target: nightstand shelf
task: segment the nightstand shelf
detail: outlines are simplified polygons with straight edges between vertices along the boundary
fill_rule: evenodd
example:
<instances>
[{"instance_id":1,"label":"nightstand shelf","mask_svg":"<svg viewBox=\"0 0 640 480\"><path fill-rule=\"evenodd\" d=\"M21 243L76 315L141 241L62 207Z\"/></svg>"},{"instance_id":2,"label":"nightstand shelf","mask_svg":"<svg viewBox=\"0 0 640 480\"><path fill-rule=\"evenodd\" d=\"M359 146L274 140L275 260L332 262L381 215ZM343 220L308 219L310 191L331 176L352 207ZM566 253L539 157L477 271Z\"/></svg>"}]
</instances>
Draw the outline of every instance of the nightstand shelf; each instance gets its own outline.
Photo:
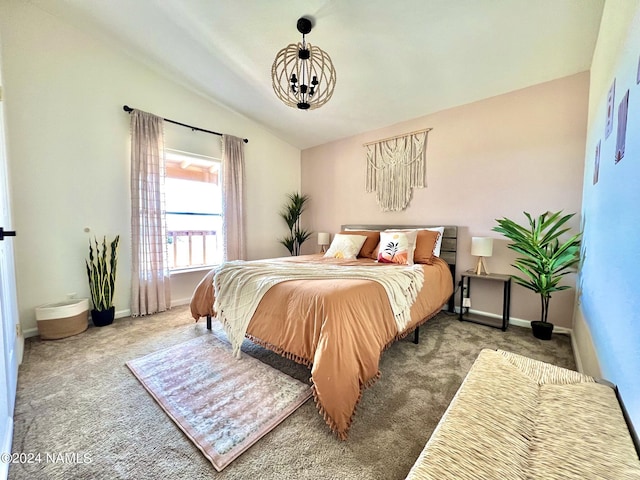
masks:
<instances>
[{"instance_id":1,"label":"nightstand shelf","mask_svg":"<svg viewBox=\"0 0 640 480\"><path fill-rule=\"evenodd\" d=\"M478 275L473 272L464 272L461 276L460 301L459 321L468 321L496 328L501 328L504 332L507 328L509 323L510 315L511 276L502 274L488 274ZM474 313L470 313L468 307L463 307L466 292L467 298L471 299L471 280L474 279L484 281L503 282L503 299L502 318L500 323L496 322L496 319L486 316Z\"/></svg>"}]
</instances>

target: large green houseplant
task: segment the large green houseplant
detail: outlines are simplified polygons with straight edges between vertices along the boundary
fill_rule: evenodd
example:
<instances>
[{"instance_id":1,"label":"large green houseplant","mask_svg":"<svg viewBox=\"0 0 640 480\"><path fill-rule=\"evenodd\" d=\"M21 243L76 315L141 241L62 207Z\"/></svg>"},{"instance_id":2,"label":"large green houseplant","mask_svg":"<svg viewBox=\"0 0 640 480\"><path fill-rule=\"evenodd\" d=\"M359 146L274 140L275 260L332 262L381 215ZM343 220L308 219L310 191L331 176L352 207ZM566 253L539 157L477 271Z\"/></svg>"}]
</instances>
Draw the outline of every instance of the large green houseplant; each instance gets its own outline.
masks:
<instances>
[{"instance_id":1,"label":"large green houseplant","mask_svg":"<svg viewBox=\"0 0 640 480\"><path fill-rule=\"evenodd\" d=\"M549 302L553 292L569 289L570 286L559 284L563 277L573 271L573 267L578 264L580 256L581 233L576 234L561 242L560 237L571 229L564 226L575 214L562 215L562 211L553 213L547 212L542 214L535 219L528 213L524 212L528 222L528 226L522 226L512 220L505 218L497 220L498 224L493 230L504 235L512 242L507 247L521 255L513 264L524 276L512 275L516 283L539 294L541 302L541 320L532 322L532 329L535 336L542 339L550 339L553 329L553 324L548 321Z\"/></svg>"},{"instance_id":2,"label":"large green houseplant","mask_svg":"<svg viewBox=\"0 0 640 480\"><path fill-rule=\"evenodd\" d=\"M279 214L285 221L289 229L289 234L280 240L280 243L286 247L292 256L296 256L300 254L301 245L314 233L301 228L300 222L301 216L309 199L309 195L303 195L296 192L287 195L288 200Z\"/></svg>"},{"instance_id":3,"label":"large green houseplant","mask_svg":"<svg viewBox=\"0 0 640 480\"><path fill-rule=\"evenodd\" d=\"M85 260L92 302L94 307L91 313L92 320L95 326L106 326L113 322L115 314L115 309L113 302L117 262L117 249L119 241L119 235L117 235L107 248L106 236L104 237L101 246L94 237L93 244L89 240L89 260Z\"/></svg>"}]
</instances>

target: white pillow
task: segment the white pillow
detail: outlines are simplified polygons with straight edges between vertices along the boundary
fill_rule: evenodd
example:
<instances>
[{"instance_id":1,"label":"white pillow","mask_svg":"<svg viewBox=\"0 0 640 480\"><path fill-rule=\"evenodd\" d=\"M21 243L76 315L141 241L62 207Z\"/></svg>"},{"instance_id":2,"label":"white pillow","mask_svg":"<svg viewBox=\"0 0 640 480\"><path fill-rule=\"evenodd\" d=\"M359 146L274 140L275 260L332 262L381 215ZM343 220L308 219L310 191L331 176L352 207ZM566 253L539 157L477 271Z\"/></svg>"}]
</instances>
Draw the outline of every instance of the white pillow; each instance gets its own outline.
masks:
<instances>
[{"instance_id":1,"label":"white pillow","mask_svg":"<svg viewBox=\"0 0 640 480\"><path fill-rule=\"evenodd\" d=\"M367 238L367 236L363 235L336 234L328 250L323 257L341 258L346 259L355 259Z\"/></svg>"},{"instance_id":2,"label":"white pillow","mask_svg":"<svg viewBox=\"0 0 640 480\"><path fill-rule=\"evenodd\" d=\"M380 240L377 261L381 263L395 263L409 265L415 264L413 258L416 244L417 230L386 230L380 233Z\"/></svg>"},{"instance_id":3,"label":"white pillow","mask_svg":"<svg viewBox=\"0 0 640 480\"><path fill-rule=\"evenodd\" d=\"M419 228L415 230L425 230L436 231L440 233L440 236L439 236L434 248L433 254L438 257L440 256L441 246L445 228L443 225L442 227L424 228ZM410 230L405 230L408 231L412 231ZM386 231L390 231L392 230L388 230Z\"/></svg>"}]
</instances>

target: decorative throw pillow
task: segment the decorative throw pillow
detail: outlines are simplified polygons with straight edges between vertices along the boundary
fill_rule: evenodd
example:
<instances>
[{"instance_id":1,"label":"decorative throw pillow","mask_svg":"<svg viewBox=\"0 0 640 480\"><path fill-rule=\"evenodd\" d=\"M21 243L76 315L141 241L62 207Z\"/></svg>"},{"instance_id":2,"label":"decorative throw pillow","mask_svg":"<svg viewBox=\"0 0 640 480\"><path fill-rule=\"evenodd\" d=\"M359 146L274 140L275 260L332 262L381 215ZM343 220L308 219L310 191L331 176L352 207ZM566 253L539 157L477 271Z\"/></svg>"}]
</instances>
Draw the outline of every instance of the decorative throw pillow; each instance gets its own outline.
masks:
<instances>
[{"instance_id":1,"label":"decorative throw pillow","mask_svg":"<svg viewBox=\"0 0 640 480\"><path fill-rule=\"evenodd\" d=\"M336 234L328 250L323 257L328 257L348 259L355 259L367 238L365 235L340 234Z\"/></svg>"},{"instance_id":2,"label":"decorative throw pillow","mask_svg":"<svg viewBox=\"0 0 640 480\"><path fill-rule=\"evenodd\" d=\"M415 230L420 231L426 230L431 231L435 231L440 233L434 249L433 255L438 257L440 256L441 246L445 228L444 226L439 226L441 227L436 227L412 229L390 229L386 231L411 231Z\"/></svg>"},{"instance_id":3,"label":"decorative throw pillow","mask_svg":"<svg viewBox=\"0 0 640 480\"><path fill-rule=\"evenodd\" d=\"M379 242L380 235L380 231L353 231L349 230L340 232L340 234L349 235L363 235L367 237L358 254L357 257L371 258L374 253ZM373 257L374 259L377 257Z\"/></svg>"},{"instance_id":4,"label":"decorative throw pillow","mask_svg":"<svg viewBox=\"0 0 640 480\"><path fill-rule=\"evenodd\" d=\"M433 252L434 256L439 257L440 255L442 241L445 227L443 225L442 227L426 228L425 230L440 232L438 233L440 234L438 238Z\"/></svg>"},{"instance_id":5,"label":"decorative throw pillow","mask_svg":"<svg viewBox=\"0 0 640 480\"><path fill-rule=\"evenodd\" d=\"M424 229L426 230L418 230L417 234L416 247L414 253L414 263L427 264L432 264L435 253L434 253L438 239L440 238L440 233L437 231Z\"/></svg>"},{"instance_id":6,"label":"decorative throw pillow","mask_svg":"<svg viewBox=\"0 0 640 480\"><path fill-rule=\"evenodd\" d=\"M410 265L414 265L413 256L416 243L417 231L385 231L380 233L380 242L377 260L382 263L393 263Z\"/></svg>"}]
</instances>

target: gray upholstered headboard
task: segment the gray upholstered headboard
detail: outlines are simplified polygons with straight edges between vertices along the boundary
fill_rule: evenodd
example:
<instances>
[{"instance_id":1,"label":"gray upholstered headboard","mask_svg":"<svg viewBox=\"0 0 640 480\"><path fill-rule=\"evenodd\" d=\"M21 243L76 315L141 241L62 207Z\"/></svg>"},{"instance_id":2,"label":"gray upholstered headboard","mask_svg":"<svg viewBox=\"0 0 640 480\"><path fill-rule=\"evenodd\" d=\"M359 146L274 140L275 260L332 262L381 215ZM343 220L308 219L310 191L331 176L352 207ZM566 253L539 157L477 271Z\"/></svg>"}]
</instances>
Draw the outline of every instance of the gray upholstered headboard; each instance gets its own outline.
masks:
<instances>
[{"instance_id":1,"label":"gray upholstered headboard","mask_svg":"<svg viewBox=\"0 0 640 480\"><path fill-rule=\"evenodd\" d=\"M448 263L453 279L455 292L456 272L457 236L458 226L445 225L444 230L441 248L440 257ZM394 225L364 224L346 224L341 226L342 230L350 229L351 230L375 230L382 231L386 229L408 229L433 228L443 226L441 225ZM449 310L453 312L453 294L449 302Z\"/></svg>"}]
</instances>

